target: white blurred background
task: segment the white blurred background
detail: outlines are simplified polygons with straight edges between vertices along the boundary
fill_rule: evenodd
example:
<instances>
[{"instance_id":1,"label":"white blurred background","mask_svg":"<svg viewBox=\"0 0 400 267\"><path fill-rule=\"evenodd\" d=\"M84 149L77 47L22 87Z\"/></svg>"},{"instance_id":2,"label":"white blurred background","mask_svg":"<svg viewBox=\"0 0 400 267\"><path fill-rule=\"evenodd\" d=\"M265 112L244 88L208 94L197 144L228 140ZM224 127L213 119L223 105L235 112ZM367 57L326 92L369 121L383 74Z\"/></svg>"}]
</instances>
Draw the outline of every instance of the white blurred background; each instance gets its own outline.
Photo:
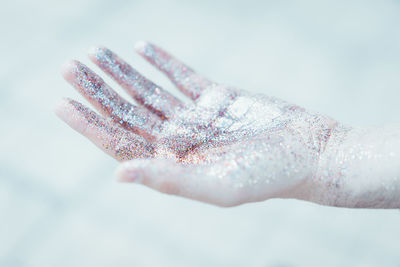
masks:
<instances>
[{"instance_id":1,"label":"white blurred background","mask_svg":"<svg viewBox=\"0 0 400 267\"><path fill-rule=\"evenodd\" d=\"M274 200L227 209L223 209L192 201L163 195L141 186L115 183L113 173L117 163L57 119L52 110L53 103L63 96L83 100L62 78L59 72L61 64L71 57L93 66L85 56L89 45L100 44L110 47L144 74L172 91L177 92L166 78L152 68L133 52L133 42L143 39L159 44L198 71L217 81L252 91L273 95L326 114L349 124L366 125L400 122L400 2L392 0L280 1L123 1L67 0L3 1L0 10L0 120L0 267L35 266L171 266L175 267L186 266L400 266L400 212L396 210L357 210L330 208L293 200Z\"/></svg>"}]
</instances>

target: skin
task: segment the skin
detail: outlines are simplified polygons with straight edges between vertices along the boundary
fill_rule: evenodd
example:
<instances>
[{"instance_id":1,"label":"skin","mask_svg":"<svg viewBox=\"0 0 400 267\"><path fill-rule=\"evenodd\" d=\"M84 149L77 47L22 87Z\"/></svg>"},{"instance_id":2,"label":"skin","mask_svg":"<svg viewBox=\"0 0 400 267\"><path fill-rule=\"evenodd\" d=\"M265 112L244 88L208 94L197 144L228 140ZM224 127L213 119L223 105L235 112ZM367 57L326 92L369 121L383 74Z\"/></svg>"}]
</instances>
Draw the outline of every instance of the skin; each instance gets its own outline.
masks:
<instances>
[{"instance_id":1,"label":"skin","mask_svg":"<svg viewBox=\"0 0 400 267\"><path fill-rule=\"evenodd\" d=\"M221 206L234 206L249 202L261 201L272 198L295 198L331 206L381 208L400 208L400 126L371 129L358 129L343 125L333 119L272 97L250 93L228 86L217 84L203 77L157 46L141 41L136 46L137 52L166 75L192 102L184 103L143 76L110 50L103 47L93 47L89 53L89 58L116 81L135 101L135 105L122 98L95 73L78 61L69 61L63 68L63 76L92 104L99 114L91 110L75 100L64 99L55 107L56 114L69 125L87 138L108 154L121 162L116 174L120 181L139 183L164 193L176 195Z\"/></svg>"}]
</instances>

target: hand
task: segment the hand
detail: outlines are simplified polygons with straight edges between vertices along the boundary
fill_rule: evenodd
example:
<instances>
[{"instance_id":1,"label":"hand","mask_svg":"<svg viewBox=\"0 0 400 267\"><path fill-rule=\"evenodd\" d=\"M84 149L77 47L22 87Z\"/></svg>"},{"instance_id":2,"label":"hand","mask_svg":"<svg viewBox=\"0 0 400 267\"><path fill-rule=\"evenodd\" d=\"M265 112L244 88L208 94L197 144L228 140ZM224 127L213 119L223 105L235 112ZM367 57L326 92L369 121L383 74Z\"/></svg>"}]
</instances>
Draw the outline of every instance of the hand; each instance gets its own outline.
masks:
<instances>
[{"instance_id":1,"label":"hand","mask_svg":"<svg viewBox=\"0 0 400 267\"><path fill-rule=\"evenodd\" d=\"M254 201L260 201L275 197L288 197L305 198L302 187L316 177L320 157L337 122L328 117L313 113L284 101L258 94L253 94L209 81L159 48L149 43L139 42L136 47L138 53L168 76L173 83L187 96L193 101L187 105L144 77L110 50L102 47L93 48L89 54L91 60L125 89L135 100L137 105L132 104L118 95L98 76L80 62L71 61L63 69L64 76L103 116L97 114L78 102L70 99L65 99L55 108L58 116L106 152L118 160L123 161L118 169L117 174L121 181L141 183L164 193L173 194L222 206L232 206Z\"/></svg>"}]
</instances>

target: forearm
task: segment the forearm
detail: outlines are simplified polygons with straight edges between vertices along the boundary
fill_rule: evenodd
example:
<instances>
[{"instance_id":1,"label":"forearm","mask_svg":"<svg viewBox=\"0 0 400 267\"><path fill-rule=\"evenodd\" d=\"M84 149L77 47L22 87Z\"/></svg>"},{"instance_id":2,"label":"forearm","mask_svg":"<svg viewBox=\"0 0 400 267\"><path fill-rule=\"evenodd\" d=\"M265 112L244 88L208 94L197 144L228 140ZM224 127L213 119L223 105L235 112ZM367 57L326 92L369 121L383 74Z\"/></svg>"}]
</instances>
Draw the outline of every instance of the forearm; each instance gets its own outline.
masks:
<instances>
[{"instance_id":1,"label":"forearm","mask_svg":"<svg viewBox=\"0 0 400 267\"><path fill-rule=\"evenodd\" d=\"M400 208L400 125L375 128L364 129L339 126L334 129L326 147L320 158L319 167L315 177L302 186L301 198L314 202L326 205L355 208Z\"/></svg>"}]
</instances>

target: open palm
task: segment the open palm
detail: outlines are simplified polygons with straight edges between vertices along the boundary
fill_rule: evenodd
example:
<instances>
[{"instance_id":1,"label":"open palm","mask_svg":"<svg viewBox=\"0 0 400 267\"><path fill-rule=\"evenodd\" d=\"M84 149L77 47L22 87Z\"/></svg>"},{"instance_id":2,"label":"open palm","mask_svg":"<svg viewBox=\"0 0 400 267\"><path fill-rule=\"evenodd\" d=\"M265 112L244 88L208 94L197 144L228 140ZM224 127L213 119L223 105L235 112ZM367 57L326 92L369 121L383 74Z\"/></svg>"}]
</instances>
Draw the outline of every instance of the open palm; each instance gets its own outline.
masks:
<instances>
[{"instance_id":1,"label":"open palm","mask_svg":"<svg viewBox=\"0 0 400 267\"><path fill-rule=\"evenodd\" d=\"M89 54L92 61L117 82L133 97L138 105L134 105L121 97L114 91L98 76L80 62L72 61L64 67L64 76L103 116L97 114L76 101L66 98L57 108L56 113L72 127L87 137L106 152L120 161L124 161L118 169L118 175L121 180L141 183L163 192L182 196L223 206L230 206L253 201L259 201L274 197L291 197L296 195L296 188L303 183L315 177L318 167L318 162L336 122L328 117L306 111L302 108L277 99L258 94L253 94L227 86L216 84L206 79L156 46L148 43L141 42L136 45L138 53L167 75L182 92L194 101L188 103L184 103L141 75L129 65L108 49L101 47L93 48Z\"/></svg>"}]
</instances>

